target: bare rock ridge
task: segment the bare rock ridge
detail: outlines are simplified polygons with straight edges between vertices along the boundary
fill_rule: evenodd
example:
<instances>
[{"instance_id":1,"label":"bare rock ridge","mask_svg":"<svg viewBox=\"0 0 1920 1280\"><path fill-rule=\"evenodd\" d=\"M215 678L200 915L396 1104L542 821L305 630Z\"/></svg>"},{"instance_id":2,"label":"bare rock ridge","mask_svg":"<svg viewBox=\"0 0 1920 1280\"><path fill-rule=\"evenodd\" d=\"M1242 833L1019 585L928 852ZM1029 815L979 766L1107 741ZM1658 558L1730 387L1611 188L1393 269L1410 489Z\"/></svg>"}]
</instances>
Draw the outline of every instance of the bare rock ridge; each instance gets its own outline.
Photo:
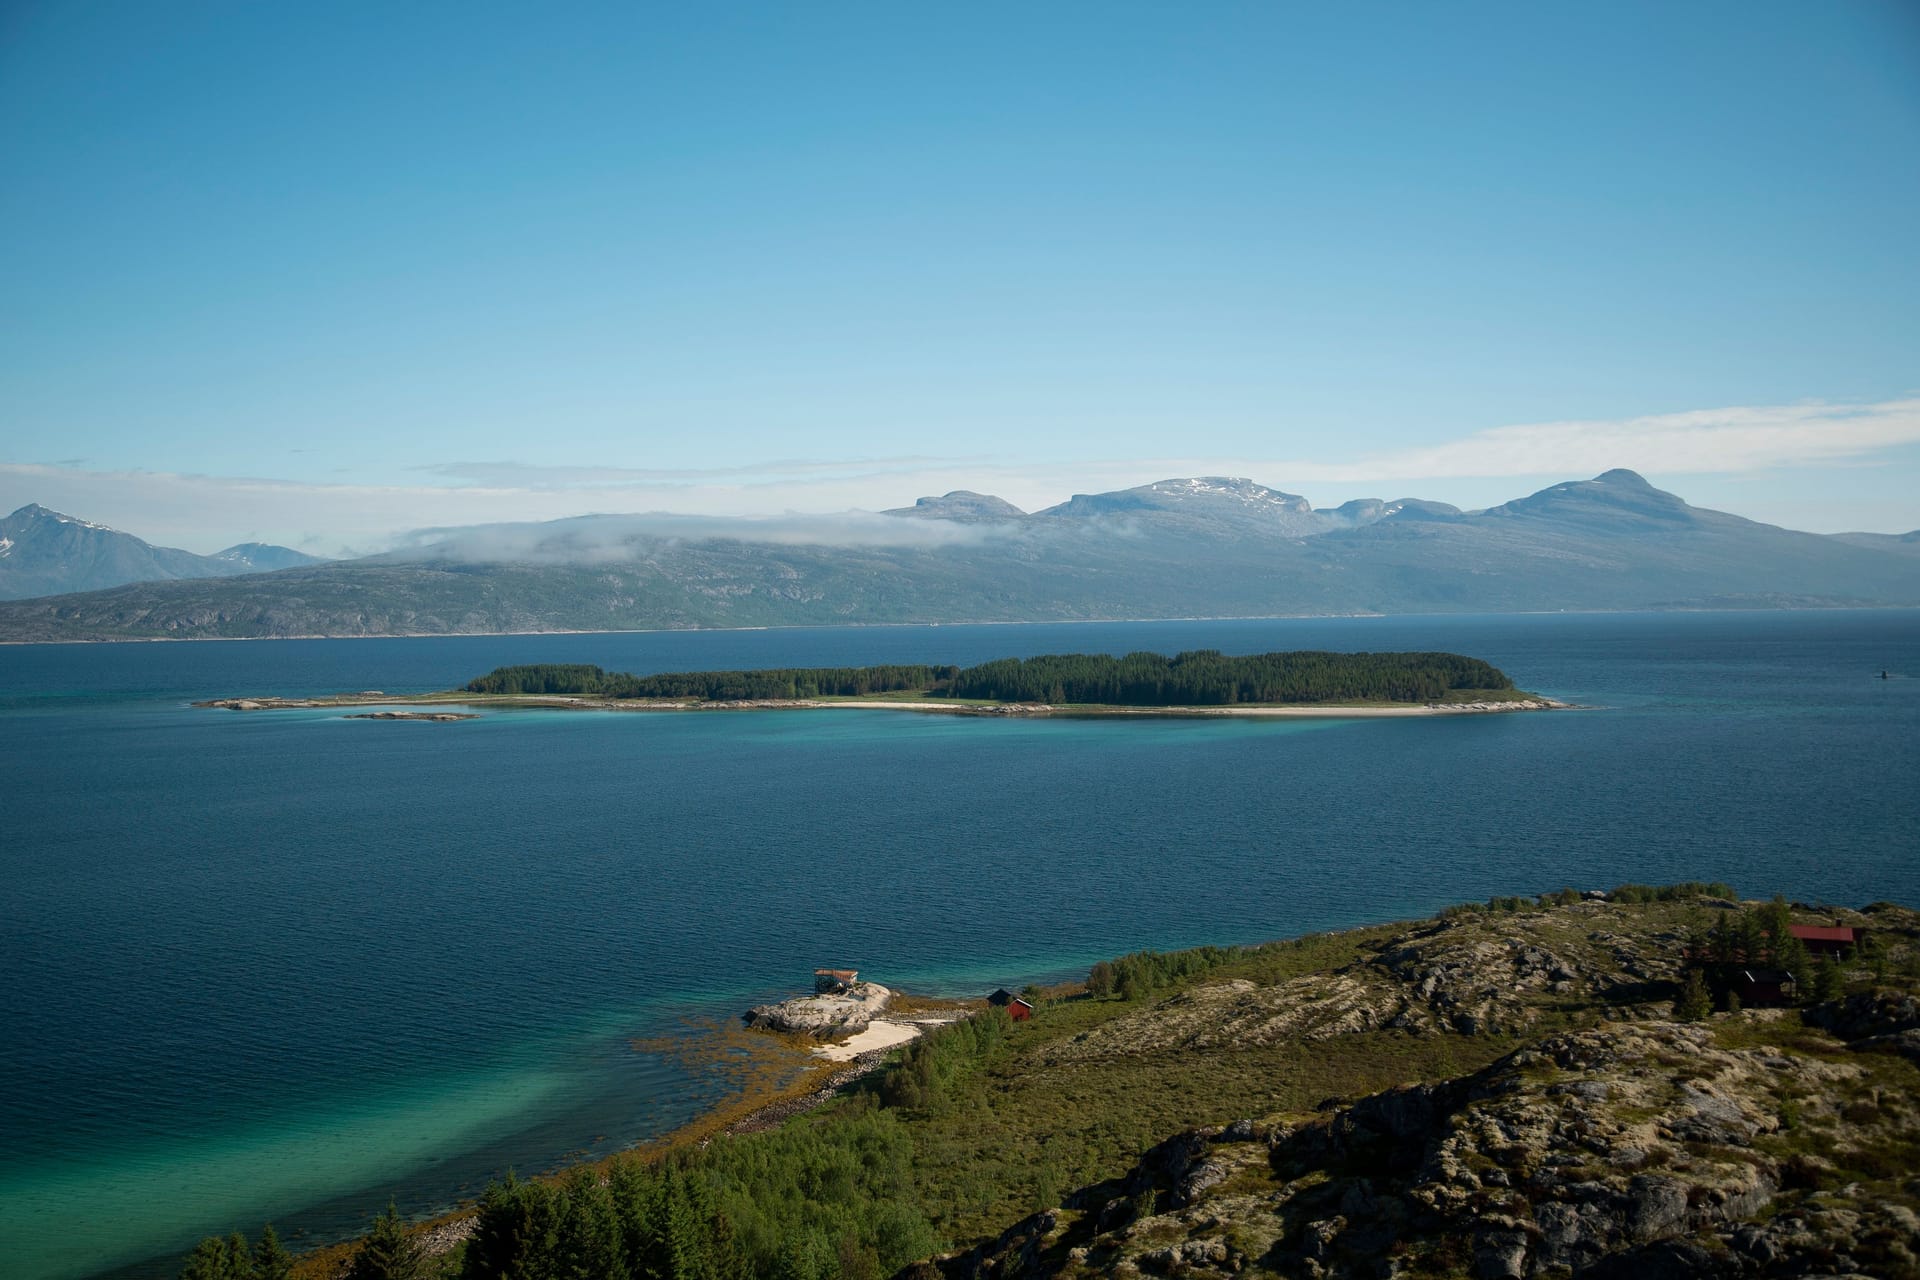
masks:
<instances>
[{"instance_id":1,"label":"bare rock ridge","mask_svg":"<svg viewBox=\"0 0 1920 1280\"><path fill-rule=\"evenodd\" d=\"M1920 914L1885 903L1841 918L1893 940L1907 988L1878 987L1807 1007L1751 1009L1680 1022L1671 1013L1690 938L1592 896L1514 921L1442 919L1383 939L1352 964L1267 984L1240 979L1204 983L1060 1041L1040 1068L1074 1073L1103 1060L1293 1044L1303 1053L1341 1036L1475 1037L1500 1032L1520 1045L1474 1072L1322 1103L1317 1111L1254 1116L1172 1134L1119 1175L1081 1187L975 1248L909 1267L900 1280L977 1280L1064 1276L1473 1277L1477 1280L1781 1279L1818 1276L1920 1277L1920 996L1912 987ZM1607 1010L1598 1025L1563 1025L1582 1006ZM1703 898L1692 923L1737 904Z\"/></svg>"},{"instance_id":2,"label":"bare rock ridge","mask_svg":"<svg viewBox=\"0 0 1920 1280\"><path fill-rule=\"evenodd\" d=\"M1842 1102L1865 1075L1858 1065L1785 1052L1771 1044L1728 1050L1700 1025L1652 1022L1546 1038L1467 1078L1367 1097L1302 1126L1243 1123L1178 1135L1150 1151L1127 1177L1075 1192L1061 1210L1034 1215L988 1246L947 1264L949 1274L1021 1274L1198 1275L1249 1272L1315 1277L1456 1274L1499 1280L1552 1275L1588 1277L1909 1274L1920 1223L1910 1207L1864 1195L1781 1196L1821 1184L1819 1158L1776 1160L1755 1150L1754 1139L1846 1113L1853 1142L1911 1141L1916 1119L1913 1097ZM1437 1269L1409 1265L1407 1245L1428 1245Z\"/></svg>"}]
</instances>

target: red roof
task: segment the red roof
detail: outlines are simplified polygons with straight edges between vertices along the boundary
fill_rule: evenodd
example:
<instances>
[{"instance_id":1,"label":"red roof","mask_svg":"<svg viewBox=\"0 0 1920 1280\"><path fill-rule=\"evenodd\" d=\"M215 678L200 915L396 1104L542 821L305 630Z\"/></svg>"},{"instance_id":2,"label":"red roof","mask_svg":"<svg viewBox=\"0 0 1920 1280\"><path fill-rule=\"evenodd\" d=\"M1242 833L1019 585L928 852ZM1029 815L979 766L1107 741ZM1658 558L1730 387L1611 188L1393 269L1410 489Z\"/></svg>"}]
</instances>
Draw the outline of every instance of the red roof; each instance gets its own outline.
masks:
<instances>
[{"instance_id":1,"label":"red roof","mask_svg":"<svg viewBox=\"0 0 1920 1280\"><path fill-rule=\"evenodd\" d=\"M1838 927L1791 925L1789 931L1792 936L1803 941L1814 941L1835 942L1851 944L1856 941L1855 930L1850 927Z\"/></svg>"}]
</instances>

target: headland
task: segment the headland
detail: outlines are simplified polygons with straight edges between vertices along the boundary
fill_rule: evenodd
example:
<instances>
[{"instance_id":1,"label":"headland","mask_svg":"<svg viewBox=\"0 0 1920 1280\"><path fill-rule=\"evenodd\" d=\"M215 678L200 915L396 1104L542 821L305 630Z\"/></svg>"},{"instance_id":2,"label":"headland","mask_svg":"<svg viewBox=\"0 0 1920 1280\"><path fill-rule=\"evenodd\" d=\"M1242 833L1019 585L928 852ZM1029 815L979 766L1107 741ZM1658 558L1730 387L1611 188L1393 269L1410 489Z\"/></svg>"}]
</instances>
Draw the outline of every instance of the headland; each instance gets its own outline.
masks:
<instances>
[{"instance_id":1,"label":"headland","mask_svg":"<svg viewBox=\"0 0 1920 1280\"><path fill-rule=\"evenodd\" d=\"M815 1258L811 1275L973 1280L1007 1276L1463 1276L1507 1280L1562 1274L1723 1278L1809 1274L1915 1275L1920 1257L1920 912L1882 901L1857 910L1804 903L1742 901L1724 884L1692 884L1495 898L1428 918L1255 945L1137 953L1095 965L1083 981L1023 991L1021 1020L979 1001L943 1011L954 1024L741 1097L663 1144L531 1190L495 1187L467 1219L437 1228L467 1275L494 1275L471 1244L539 1199L561 1217L594 1211L603 1190L641 1218L682 1195L702 1208L684 1245L706 1259L771 1273L792 1252ZM858 1006L868 1029L899 1014L894 999L852 984L782 1004ZM732 1030L784 1055L807 1051L789 1032Z\"/></svg>"}]
</instances>

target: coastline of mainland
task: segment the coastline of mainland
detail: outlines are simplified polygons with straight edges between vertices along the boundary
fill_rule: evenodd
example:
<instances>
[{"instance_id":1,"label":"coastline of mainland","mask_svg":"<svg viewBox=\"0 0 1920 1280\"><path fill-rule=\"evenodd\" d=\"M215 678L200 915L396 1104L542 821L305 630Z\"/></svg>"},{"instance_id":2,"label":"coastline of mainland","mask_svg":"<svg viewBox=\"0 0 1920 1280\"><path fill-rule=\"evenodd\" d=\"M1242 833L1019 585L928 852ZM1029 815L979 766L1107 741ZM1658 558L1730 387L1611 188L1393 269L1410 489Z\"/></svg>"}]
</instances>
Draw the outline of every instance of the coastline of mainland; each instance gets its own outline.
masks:
<instances>
[{"instance_id":1,"label":"coastline of mainland","mask_svg":"<svg viewBox=\"0 0 1920 1280\"><path fill-rule=\"evenodd\" d=\"M714 1143L789 1141L802 1114L807 1142L879 1124L918 1161L907 1195L941 1245L930 1255L870 1257L880 1274L959 1280L1002 1274L1013 1261L1034 1275L1134 1275L1181 1263L1195 1276L1290 1268L1302 1260L1375 1261L1377 1223L1400 1223L1411 1274L1523 1275L1572 1257L1629 1268L1677 1261L1659 1274L1719 1277L1713 1260L1753 1256L1905 1276L1920 1187L1908 1174L1920 1149L1920 1113L1907 1104L1920 1080L1920 912L1884 901L1858 909L1742 900L1724 885L1687 884L1490 899L1427 917L1249 946L1138 953L1095 966L1086 979L1035 992L1033 1020L1015 1025L977 1001L903 1001L884 1010L889 1020L966 1019L908 1053L880 1046L845 1063L826 1060L813 1041L732 1024L678 1051L752 1065L728 1100L655 1143L544 1179L559 1197L631 1159L693 1172L732 1149ZM1808 968L1801 991L1742 1002L1743 947L1764 948L1768 962ZM1841 960L1788 954L1788 924L1855 930L1858 947ZM464 1207L413 1229L437 1256L463 1247L477 1214ZM348 1242L301 1258L301 1277L336 1276L355 1246Z\"/></svg>"}]
</instances>

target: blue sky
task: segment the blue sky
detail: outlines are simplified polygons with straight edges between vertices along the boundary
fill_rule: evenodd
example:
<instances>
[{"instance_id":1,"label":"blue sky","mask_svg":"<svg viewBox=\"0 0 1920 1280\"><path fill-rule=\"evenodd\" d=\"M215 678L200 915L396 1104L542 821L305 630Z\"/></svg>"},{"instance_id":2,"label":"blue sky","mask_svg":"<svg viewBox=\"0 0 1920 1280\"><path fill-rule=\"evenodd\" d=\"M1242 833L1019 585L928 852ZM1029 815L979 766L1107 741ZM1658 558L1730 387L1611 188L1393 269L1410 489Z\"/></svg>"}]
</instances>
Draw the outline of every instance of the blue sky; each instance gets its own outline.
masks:
<instances>
[{"instance_id":1,"label":"blue sky","mask_svg":"<svg viewBox=\"0 0 1920 1280\"><path fill-rule=\"evenodd\" d=\"M63 3L0 8L0 510L36 500L197 550L252 536L323 549L372 548L406 527L613 509L745 514L886 507L953 486L990 490L1028 506L1175 474L1242 473L1329 505L1354 496L1426 496L1474 506L1623 464L1696 501L1802 528L1920 527L1920 10L1910 4L655 6L648 5Z\"/></svg>"}]
</instances>

